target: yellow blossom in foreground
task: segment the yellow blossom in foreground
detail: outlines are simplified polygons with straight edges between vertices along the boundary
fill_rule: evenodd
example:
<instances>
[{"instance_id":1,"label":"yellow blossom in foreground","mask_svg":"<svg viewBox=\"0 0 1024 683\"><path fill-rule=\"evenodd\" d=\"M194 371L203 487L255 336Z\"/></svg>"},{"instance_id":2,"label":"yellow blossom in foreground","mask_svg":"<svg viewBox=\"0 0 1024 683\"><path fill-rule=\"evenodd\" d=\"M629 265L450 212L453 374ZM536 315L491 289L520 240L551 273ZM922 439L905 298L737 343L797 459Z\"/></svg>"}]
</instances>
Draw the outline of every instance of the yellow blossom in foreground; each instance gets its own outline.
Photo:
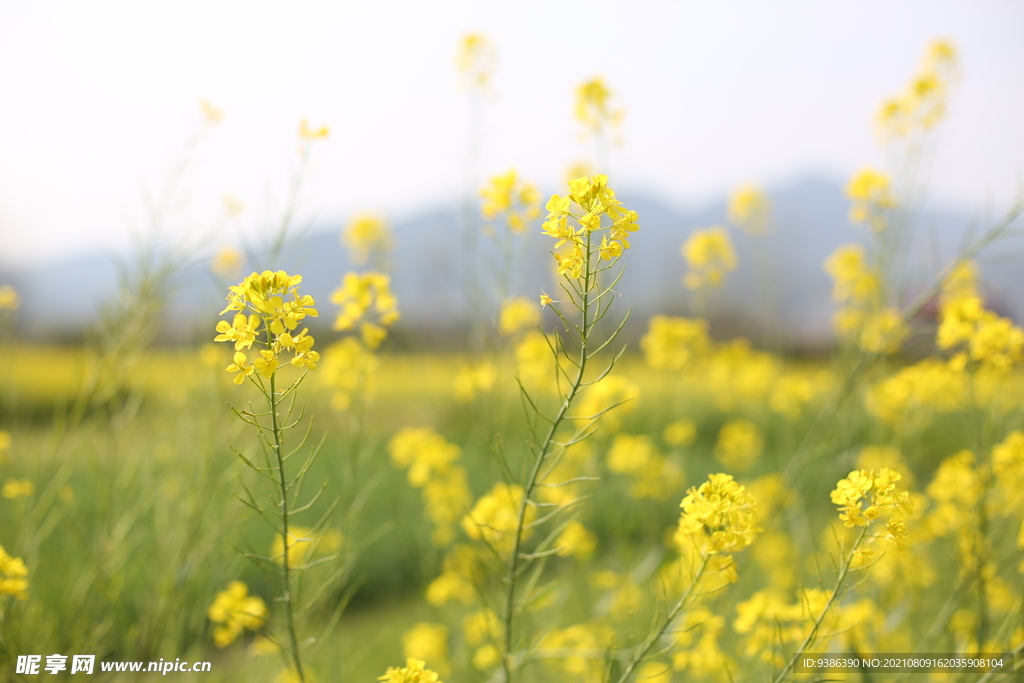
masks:
<instances>
[{"instance_id":1,"label":"yellow blossom in foreground","mask_svg":"<svg viewBox=\"0 0 1024 683\"><path fill-rule=\"evenodd\" d=\"M242 581L232 581L226 590L218 593L207 614L209 619L218 625L213 630L214 643L222 649L231 643L246 629L254 631L260 629L268 616L268 611L263 600L256 596L248 596L248 586Z\"/></svg>"},{"instance_id":2,"label":"yellow blossom in foreground","mask_svg":"<svg viewBox=\"0 0 1024 683\"><path fill-rule=\"evenodd\" d=\"M831 501L839 507L841 519L847 527L866 527L884 514L888 516L899 514L906 514L913 511L908 492L898 491L896 484L901 478L900 474L887 467L880 470L854 470L844 479L839 481L831 494ZM901 522L891 520L886 528L888 537L900 547L905 536Z\"/></svg>"},{"instance_id":3,"label":"yellow blossom in foreground","mask_svg":"<svg viewBox=\"0 0 1024 683\"><path fill-rule=\"evenodd\" d=\"M9 477L5 480L2 491L3 497L10 499L16 499L22 497L27 497L33 495L35 491L35 486L30 480L24 479L18 479Z\"/></svg>"},{"instance_id":4,"label":"yellow blossom in foreground","mask_svg":"<svg viewBox=\"0 0 1024 683\"><path fill-rule=\"evenodd\" d=\"M0 310L17 310L20 306L20 297L17 291L10 285L0 286Z\"/></svg>"},{"instance_id":5,"label":"yellow blossom in foreground","mask_svg":"<svg viewBox=\"0 0 1024 683\"><path fill-rule=\"evenodd\" d=\"M232 322L219 321L216 328L219 333L213 340L217 342L234 342L235 352L232 363L225 370L239 373L234 379L235 384L241 384L245 378L258 371L261 376L271 377L282 362L279 355L286 350L295 354L288 362L297 367L315 369L320 354L312 349L313 339L305 329L298 333L293 332L305 318L318 316L313 297L297 293L303 276L268 270L261 273L253 272L238 285L229 287L228 305L221 313L235 312ZM259 352L251 364L246 353L256 343Z\"/></svg>"},{"instance_id":6,"label":"yellow blossom in foreground","mask_svg":"<svg viewBox=\"0 0 1024 683\"><path fill-rule=\"evenodd\" d=\"M730 198L727 212L730 220L750 234L764 234L766 230L771 211L771 202L761 189L752 185L745 185L736 189Z\"/></svg>"},{"instance_id":7,"label":"yellow blossom in foreground","mask_svg":"<svg viewBox=\"0 0 1024 683\"><path fill-rule=\"evenodd\" d=\"M684 278L684 285L690 289L699 289L705 287L716 287L723 283L725 275L736 268L737 262L733 245L726 229L720 226L694 231L681 248L690 270Z\"/></svg>"},{"instance_id":8,"label":"yellow blossom in foreground","mask_svg":"<svg viewBox=\"0 0 1024 683\"><path fill-rule=\"evenodd\" d=\"M383 676L378 677L378 681L386 683L442 683L439 679L439 674L429 669L425 669L425 662L409 657L405 667L389 667Z\"/></svg>"},{"instance_id":9,"label":"yellow blossom in foreground","mask_svg":"<svg viewBox=\"0 0 1024 683\"><path fill-rule=\"evenodd\" d=\"M365 264L369 259L372 253L386 253L392 250L391 232L385 220L380 215L369 213L362 213L353 217L343 231L341 235L342 244L348 249L351 262L357 265Z\"/></svg>"},{"instance_id":10,"label":"yellow blossom in foreground","mask_svg":"<svg viewBox=\"0 0 1024 683\"><path fill-rule=\"evenodd\" d=\"M446 675L450 667L448 660L449 647L448 643L449 631L447 627L441 624L420 622L402 636L402 643L404 656L410 659L421 659L430 661L440 674Z\"/></svg>"},{"instance_id":11,"label":"yellow blossom in foreground","mask_svg":"<svg viewBox=\"0 0 1024 683\"><path fill-rule=\"evenodd\" d=\"M27 578L28 571L22 559L10 556L0 545L0 596L9 595L19 599L26 599L29 585Z\"/></svg>"},{"instance_id":12,"label":"yellow blossom in foreground","mask_svg":"<svg viewBox=\"0 0 1024 683\"><path fill-rule=\"evenodd\" d=\"M740 485L729 474L711 474L706 482L697 487L691 487L680 504L682 511L676 536L676 544L681 547L688 542L695 543L699 552L707 555L740 551L752 543L761 530L757 525L756 501L746 488Z\"/></svg>"}]
</instances>

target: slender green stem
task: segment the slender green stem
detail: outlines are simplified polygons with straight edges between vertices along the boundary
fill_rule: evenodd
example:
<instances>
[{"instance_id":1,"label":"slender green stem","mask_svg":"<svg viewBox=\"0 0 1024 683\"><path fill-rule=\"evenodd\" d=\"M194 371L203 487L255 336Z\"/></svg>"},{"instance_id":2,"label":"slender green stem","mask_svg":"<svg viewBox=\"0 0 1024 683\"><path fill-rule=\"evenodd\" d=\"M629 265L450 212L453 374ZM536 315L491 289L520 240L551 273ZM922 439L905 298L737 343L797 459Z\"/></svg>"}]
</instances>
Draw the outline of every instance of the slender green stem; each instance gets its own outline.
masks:
<instances>
[{"instance_id":1,"label":"slender green stem","mask_svg":"<svg viewBox=\"0 0 1024 683\"><path fill-rule=\"evenodd\" d=\"M276 372L270 376L270 389L268 400L271 414L275 453L277 460L282 511L283 555L281 560L282 568L282 600L284 605L292 657L300 683L305 683L304 671L302 667L294 622L293 605L290 587L289 544L289 528L288 487L284 471L283 442L283 434L278 422L278 403L276 389Z\"/></svg>"},{"instance_id":2,"label":"slender green stem","mask_svg":"<svg viewBox=\"0 0 1024 683\"><path fill-rule=\"evenodd\" d=\"M869 527L865 526L861 531L852 547L849 555L842 564L834 587L826 604L816 619L811 629L798 649L786 665L774 680L774 683L781 683L807 649L813 645L823 620L835 602L837 598L854 559L856 551L860 546L867 532Z\"/></svg>"},{"instance_id":3,"label":"slender green stem","mask_svg":"<svg viewBox=\"0 0 1024 683\"><path fill-rule=\"evenodd\" d=\"M591 272L590 257L591 238L588 232L586 243L586 249L588 254L580 296L581 325L578 329L580 340L576 377L571 385L559 410L549 427L545 438L536 454L534 465L525 486L517 517L517 522L512 551L509 558L505 578L506 588L504 618L504 650L503 667L506 683L511 683L513 666L512 660L514 607L516 583L519 566L519 555L525 523L526 510L547 456L554 442L556 432L563 421L574 399L582 386L588 356L587 351L587 343L592 323L590 319L590 294L596 274Z\"/></svg>"},{"instance_id":4,"label":"slender green stem","mask_svg":"<svg viewBox=\"0 0 1024 683\"><path fill-rule=\"evenodd\" d=\"M710 560L711 554L703 556L699 569L687 590L673 608L667 614L660 627L653 631L635 652L618 680L618 683L626 683L634 670L639 665L650 650L661 637L679 614L691 601Z\"/></svg>"}]
</instances>

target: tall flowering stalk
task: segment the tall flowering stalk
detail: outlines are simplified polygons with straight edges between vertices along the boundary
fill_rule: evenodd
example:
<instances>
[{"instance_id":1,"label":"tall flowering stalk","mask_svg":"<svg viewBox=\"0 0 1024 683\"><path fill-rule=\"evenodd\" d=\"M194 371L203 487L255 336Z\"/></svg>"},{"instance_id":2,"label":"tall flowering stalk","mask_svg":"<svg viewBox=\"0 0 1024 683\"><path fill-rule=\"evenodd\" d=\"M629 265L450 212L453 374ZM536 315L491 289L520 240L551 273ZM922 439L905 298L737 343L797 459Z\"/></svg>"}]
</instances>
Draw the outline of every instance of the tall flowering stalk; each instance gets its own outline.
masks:
<instances>
[{"instance_id":1,"label":"tall flowering stalk","mask_svg":"<svg viewBox=\"0 0 1024 683\"><path fill-rule=\"evenodd\" d=\"M695 599L718 588L704 586L701 580L710 572L727 572L732 570L731 553L739 552L754 542L761 529L757 527L756 501L753 495L735 481L730 474L710 474L708 481L690 488L680 504L682 511L675 536L676 545L683 549L690 545L695 552L695 570L690 584L673 606L669 609L648 636L632 653L619 678L619 683L626 683L646 656L677 620L683 610L692 605Z\"/></svg>"},{"instance_id":2,"label":"tall flowering stalk","mask_svg":"<svg viewBox=\"0 0 1024 683\"><path fill-rule=\"evenodd\" d=\"M292 524L292 516L311 507L319 497L323 489L301 507L296 506L302 483L319 449L307 458L304 464L290 475L286 471L286 462L304 445L305 437L294 450L285 452L284 432L299 425L302 415L292 420L296 390L308 370L315 369L320 355L312 349L314 341L307 328L297 331L304 318L318 316L313 297L297 292L303 277L282 272L265 271L247 276L239 285L230 287L227 306L220 314L235 312L232 321L219 321L215 341L233 343L235 351L232 362L225 370L235 373L234 382L240 385L247 379L265 396L267 412L233 409L242 420L256 427L269 452L264 449L264 461L261 465L235 451L246 465L272 483L276 498L272 497L275 510L261 507L250 490L246 486L247 499L239 499L278 530L282 539L293 539L297 530ZM281 581L281 600L285 613L290 663L299 681L306 681L306 674L302 666L295 626L293 587L296 571L295 560L301 561L301 554L293 553L286 543L278 557L269 557L247 554L250 559L268 569L279 572ZM278 389L278 374L283 365L289 364L303 371L286 388ZM281 405L290 396L291 400L284 417L280 413ZM307 540L295 538L294 543Z\"/></svg>"},{"instance_id":3,"label":"tall flowering stalk","mask_svg":"<svg viewBox=\"0 0 1024 683\"><path fill-rule=\"evenodd\" d=\"M877 554L870 544L879 539L888 540L901 550L906 544L906 526L901 518L911 513L913 509L908 491L901 491L896 483L903 479L899 473L888 468L855 470L838 482L830 497L839 510L839 518L847 528L860 529L852 545L844 555L839 566L835 584L809 626L802 642L775 678L773 683L780 683L786 679L801 656L818 642L825 619L841 598L841 592L849 573L871 566Z\"/></svg>"},{"instance_id":4,"label":"tall flowering stalk","mask_svg":"<svg viewBox=\"0 0 1024 683\"><path fill-rule=\"evenodd\" d=\"M539 485L558 486L545 481L568 447L592 434L597 416L570 416L570 410L580 393L606 376L612 369L615 359L594 376L588 374L588 365L595 355L612 343L625 321L600 344L594 338L595 325L608 313L613 288L619 277L602 283L602 273L612 268L629 245L629 234L639 229L636 212L625 209L608 186L605 175L570 180L568 195L553 195L547 204L548 216L542 227L544 234L556 240L554 254L566 299L564 308L576 308L576 313L563 313L563 307L549 295L542 293L541 304L552 308L564 325L566 338L556 335L553 346L560 397L559 407L553 415L545 415L524 389L524 403L529 406L530 426L535 435L539 421L549 425L532 449L533 463L524 482L507 487L515 516L501 529L502 543L490 543L507 562L504 579L502 665L506 681L512 681L516 669L524 663L525 656L517 652L520 636L516 628L516 618L529 603L531 594L521 595L520 580L525 570L538 561L561 551L558 547L546 547L553 539L542 541L528 553L524 546L532 531L577 501L554 504L539 502L534 497ZM564 423L574 420L584 424L565 442L556 436Z\"/></svg>"}]
</instances>

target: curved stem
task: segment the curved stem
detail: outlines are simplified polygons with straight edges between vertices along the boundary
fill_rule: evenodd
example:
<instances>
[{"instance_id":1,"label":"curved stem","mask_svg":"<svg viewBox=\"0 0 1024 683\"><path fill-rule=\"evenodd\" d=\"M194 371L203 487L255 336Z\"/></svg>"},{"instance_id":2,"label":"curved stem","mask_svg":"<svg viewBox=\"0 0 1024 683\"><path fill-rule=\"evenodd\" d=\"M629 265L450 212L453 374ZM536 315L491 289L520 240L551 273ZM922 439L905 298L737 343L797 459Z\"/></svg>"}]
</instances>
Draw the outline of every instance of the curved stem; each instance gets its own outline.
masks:
<instances>
[{"instance_id":1,"label":"curved stem","mask_svg":"<svg viewBox=\"0 0 1024 683\"><path fill-rule=\"evenodd\" d=\"M588 232L586 242L587 259L581 291L580 308L582 316L581 325L578 329L580 338L578 368L575 378L536 455L534 464L523 491L522 499L519 507L514 541L505 576L506 589L504 619L504 650L503 667L506 683L511 683L513 666L512 662L513 622L516 583L519 566L519 555L525 523L526 509L554 440L556 431L563 421L574 399L582 385L588 357L587 344L592 324L589 314L591 304L590 293L597 275L591 271L590 257L591 249L591 238Z\"/></svg>"},{"instance_id":2,"label":"curved stem","mask_svg":"<svg viewBox=\"0 0 1024 683\"><path fill-rule=\"evenodd\" d=\"M660 638L683 609L687 606L694 596L696 588L706 569L711 557L710 553L702 557L702 561L697 573L688 589L668 614L659 628L652 632L640 647L634 654L617 683L626 683L634 670L639 665L650 650Z\"/></svg>"},{"instance_id":3,"label":"curved stem","mask_svg":"<svg viewBox=\"0 0 1024 683\"><path fill-rule=\"evenodd\" d=\"M869 527L865 526L861 531L854 544L849 555L841 567L834 587L826 604L816 619L811 629L798 649L786 665L774 680L774 683L781 683L807 649L812 646L817 636L818 631L825 617L835 602L855 556L856 551L861 544L867 532Z\"/></svg>"}]
</instances>

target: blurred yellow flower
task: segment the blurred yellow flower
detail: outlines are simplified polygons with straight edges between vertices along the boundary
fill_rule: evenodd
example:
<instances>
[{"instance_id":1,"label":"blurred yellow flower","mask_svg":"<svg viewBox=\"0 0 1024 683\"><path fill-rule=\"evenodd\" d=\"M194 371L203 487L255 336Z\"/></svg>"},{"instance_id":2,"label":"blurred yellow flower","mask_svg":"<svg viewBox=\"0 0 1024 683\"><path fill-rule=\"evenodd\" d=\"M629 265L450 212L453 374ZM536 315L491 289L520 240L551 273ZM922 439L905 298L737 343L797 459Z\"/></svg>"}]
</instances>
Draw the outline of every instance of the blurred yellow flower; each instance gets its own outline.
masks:
<instances>
[{"instance_id":1,"label":"blurred yellow flower","mask_svg":"<svg viewBox=\"0 0 1024 683\"><path fill-rule=\"evenodd\" d=\"M288 536L289 540L287 559L289 567L296 567L306 562L312 554L317 540L313 535L312 529L293 525L289 527ZM271 544L270 557L279 564L283 564L285 558L284 554L285 550L281 534L276 534Z\"/></svg>"},{"instance_id":2,"label":"blurred yellow flower","mask_svg":"<svg viewBox=\"0 0 1024 683\"><path fill-rule=\"evenodd\" d=\"M612 105L613 94L601 77L595 77L579 85L576 90L575 117L584 127L588 133L607 135L606 128L618 126L624 117L624 111Z\"/></svg>"},{"instance_id":3,"label":"blurred yellow flower","mask_svg":"<svg viewBox=\"0 0 1024 683\"><path fill-rule=\"evenodd\" d=\"M8 477L5 481L2 490L3 497L10 499L16 499L22 497L27 497L33 495L35 491L35 487L33 483L26 479L19 479Z\"/></svg>"},{"instance_id":4,"label":"blurred yellow flower","mask_svg":"<svg viewBox=\"0 0 1024 683\"><path fill-rule=\"evenodd\" d=\"M696 440L697 434L697 429L696 422L689 418L681 418L671 423L664 428L662 437L665 443L671 446L679 447L691 445Z\"/></svg>"},{"instance_id":5,"label":"blurred yellow flower","mask_svg":"<svg viewBox=\"0 0 1024 683\"><path fill-rule=\"evenodd\" d=\"M498 324L499 331L502 335L509 336L528 328L535 327L540 321L540 312L534 304L524 297L515 297L506 300L501 307Z\"/></svg>"},{"instance_id":6,"label":"blurred yellow flower","mask_svg":"<svg viewBox=\"0 0 1024 683\"><path fill-rule=\"evenodd\" d=\"M361 213L353 217L343 231L341 237L342 244L348 249L351 262L356 265L366 264L372 254L385 254L391 251L393 247L390 228L384 218L376 214L370 213Z\"/></svg>"},{"instance_id":7,"label":"blurred yellow flower","mask_svg":"<svg viewBox=\"0 0 1024 683\"><path fill-rule=\"evenodd\" d=\"M204 99L200 101L200 107L203 115L207 122L211 124L218 124L223 118L223 112L214 106L208 101L208 100Z\"/></svg>"},{"instance_id":8,"label":"blurred yellow flower","mask_svg":"<svg viewBox=\"0 0 1024 683\"><path fill-rule=\"evenodd\" d=\"M448 660L449 647L448 643L449 631L447 627L441 624L424 622L419 622L402 636L403 655L411 660L430 660L440 675L446 675L450 668Z\"/></svg>"},{"instance_id":9,"label":"blurred yellow flower","mask_svg":"<svg viewBox=\"0 0 1024 683\"><path fill-rule=\"evenodd\" d=\"M235 641L244 629L255 631L261 628L268 616L268 611L264 602L260 597L248 595L248 587L243 581L232 581L227 589L217 594L207 613L208 618L217 625L212 632L216 646L222 648Z\"/></svg>"},{"instance_id":10,"label":"blurred yellow flower","mask_svg":"<svg viewBox=\"0 0 1024 683\"><path fill-rule=\"evenodd\" d=\"M853 177L846 188L846 194L853 204L849 213L850 221L855 224L867 222L872 231L878 232L886 228L887 222L886 211L896 206L896 202L890 190L890 180L886 174L871 168L864 168Z\"/></svg>"},{"instance_id":11,"label":"blurred yellow flower","mask_svg":"<svg viewBox=\"0 0 1024 683\"><path fill-rule=\"evenodd\" d=\"M11 285L0 286L0 311L5 310L17 310L20 306L21 301L18 293Z\"/></svg>"},{"instance_id":12,"label":"blurred yellow flower","mask_svg":"<svg viewBox=\"0 0 1024 683\"><path fill-rule=\"evenodd\" d=\"M228 279L236 278L241 271L244 261L244 257L240 251L230 246L224 246L217 252L212 261L210 267L212 272L221 277Z\"/></svg>"},{"instance_id":13,"label":"blurred yellow flower","mask_svg":"<svg viewBox=\"0 0 1024 683\"><path fill-rule=\"evenodd\" d=\"M377 678L384 683L442 683L439 679L439 674L429 669L424 668L426 662L409 657L405 667L389 667L383 675Z\"/></svg>"},{"instance_id":14,"label":"blurred yellow flower","mask_svg":"<svg viewBox=\"0 0 1024 683\"><path fill-rule=\"evenodd\" d=\"M764 234L767 230L771 209L771 203L766 194L759 187L752 185L743 185L736 189L730 197L727 212L730 220L749 234Z\"/></svg>"},{"instance_id":15,"label":"blurred yellow flower","mask_svg":"<svg viewBox=\"0 0 1024 683\"><path fill-rule=\"evenodd\" d=\"M9 595L19 599L26 599L29 583L27 579L28 571L22 559L10 556L0 545L0 596Z\"/></svg>"},{"instance_id":16,"label":"blurred yellow flower","mask_svg":"<svg viewBox=\"0 0 1024 683\"><path fill-rule=\"evenodd\" d=\"M307 119L303 118L300 122L299 131L299 135L301 139L312 141L322 139L326 139L329 134L329 129L325 124L319 128L311 128Z\"/></svg>"},{"instance_id":17,"label":"blurred yellow flower","mask_svg":"<svg viewBox=\"0 0 1024 683\"><path fill-rule=\"evenodd\" d=\"M460 41L456 57L456 65L462 87L471 89L486 90L495 70L497 59L496 49L491 41L483 33L468 33Z\"/></svg>"},{"instance_id":18,"label":"blurred yellow flower","mask_svg":"<svg viewBox=\"0 0 1024 683\"><path fill-rule=\"evenodd\" d=\"M690 289L719 286L723 283L725 274L735 269L737 262L732 242L726 229L720 226L694 231L682 247L682 253L686 260L690 269L684 278L684 285Z\"/></svg>"},{"instance_id":19,"label":"blurred yellow flower","mask_svg":"<svg viewBox=\"0 0 1024 683\"><path fill-rule=\"evenodd\" d=\"M728 421L720 430L714 452L715 458L725 466L736 471L744 471L748 469L755 463L762 453L764 445L763 437L760 429L750 421L739 418L735 418Z\"/></svg>"}]
</instances>

